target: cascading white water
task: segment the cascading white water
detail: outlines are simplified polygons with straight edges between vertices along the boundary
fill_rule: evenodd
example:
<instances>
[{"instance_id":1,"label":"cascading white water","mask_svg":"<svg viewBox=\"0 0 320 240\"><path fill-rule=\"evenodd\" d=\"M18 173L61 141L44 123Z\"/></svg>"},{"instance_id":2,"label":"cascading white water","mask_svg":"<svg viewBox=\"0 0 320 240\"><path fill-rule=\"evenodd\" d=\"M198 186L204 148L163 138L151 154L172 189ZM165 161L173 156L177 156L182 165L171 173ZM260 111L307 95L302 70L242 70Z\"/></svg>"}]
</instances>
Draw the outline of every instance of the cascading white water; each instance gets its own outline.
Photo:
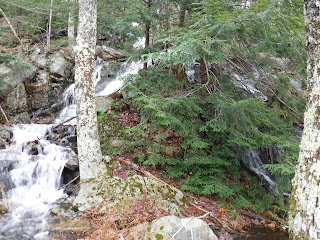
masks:
<instances>
[{"instance_id":1,"label":"cascading white water","mask_svg":"<svg viewBox=\"0 0 320 240\"><path fill-rule=\"evenodd\" d=\"M62 123L70 119L72 120L68 122L68 124L75 125L76 123L76 119L72 119L74 116L75 118L76 114L76 106L74 96L74 92L75 84L71 84L65 91L63 95L64 104L64 108L61 111L58 116L55 120L55 123Z\"/></svg>"},{"instance_id":2,"label":"cascading white water","mask_svg":"<svg viewBox=\"0 0 320 240\"><path fill-rule=\"evenodd\" d=\"M75 154L71 148L56 145L43 138L45 132L49 130L52 125L25 124L27 125L13 125L13 143L3 150L0 150L0 177L5 175L4 179L7 192L5 202L11 211L0 219L0 240L3 239L47 239L46 219L51 209L57 200L65 196L63 190L59 190L61 182L61 175L65 164L67 160L75 156ZM139 70L143 68L143 62L141 60L124 63L121 68L115 79L105 82L101 91L95 95L102 96L106 96L119 90L124 84L124 78L131 74L137 74ZM74 97L74 91L75 85L71 84L66 90L63 95L64 107L55 121L55 124L60 124L76 116L76 107ZM98 58L96 62L95 81L96 86L99 83L104 61ZM73 119L67 123L75 126L77 119ZM5 168L1 167L4 165L8 166ZM1 164L2 160L6 164ZM3 174L3 169L6 169Z\"/></svg>"},{"instance_id":3,"label":"cascading white water","mask_svg":"<svg viewBox=\"0 0 320 240\"><path fill-rule=\"evenodd\" d=\"M13 143L5 149L0 151L0 161L7 161L11 162L10 171L6 172L7 197L5 201L10 210L9 214L3 216L0 222L0 239L45 239L48 232L45 231L46 218L55 202L64 196L63 190L59 190L61 182L61 174L67 160L76 155L71 148L56 145L43 138L44 134L51 126L45 125L30 124L28 125L17 125L13 126Z\"/></svg>"},{"instance_id":4,"label":"cascading white water","mask_svg":"<svg viewBox=\"0 0 320 240\"><path fill-rule=\"evenodd\" d=\"M137 74L143 67L143 61L141 60L136 60L138 61L127 62L123 63L120 68L120 70L117 74L115 78L109 81L104 82L102 85L103 85L103 89L98 91L95 96L107 96L113 93L118 91L123 87L125 78L130 75Z\"/></svg>"},{"instance_id":5,"label":"cascading white water","mask_svg":"<svg viewBox=\"0 0 320 240\"><path fill-rule=\"evenodd\" d=\"M264 182L267 186L267 188L277 196L279 193L276 183L272 180L272 177L268 170L264 168L263 163L259 155L258 151L254 149L250 149L248 155L248 159L249 169L257 175L260 180Z\"/></svg>"}]
</instances>

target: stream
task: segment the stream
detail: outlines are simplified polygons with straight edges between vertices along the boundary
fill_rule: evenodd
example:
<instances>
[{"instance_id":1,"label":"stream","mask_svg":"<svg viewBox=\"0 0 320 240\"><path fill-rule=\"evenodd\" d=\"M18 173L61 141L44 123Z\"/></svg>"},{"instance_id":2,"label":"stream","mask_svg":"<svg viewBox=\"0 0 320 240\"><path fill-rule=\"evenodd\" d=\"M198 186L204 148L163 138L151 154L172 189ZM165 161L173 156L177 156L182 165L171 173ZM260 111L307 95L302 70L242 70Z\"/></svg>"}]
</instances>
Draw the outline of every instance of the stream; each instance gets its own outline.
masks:
<instances>
[{"instance_id":1,"label":"stream","mask_svg":"<svg viewBox=\"0 0 320 240\"><path fill-rule=\"evenodd\" d=\"M62 172L67 161L76 155L71 147L58 145L46 139L46 135L51 132L51 127L64 122L72 117L76 116L76 105L74 99L74 83L65 90L63 97L65 106L56 119L53 124L26 124L14 125L12 128L13 135L11 144L7 144L6 149L0 150L0 178L4 185L6 192L6 197L3 201L10 211L0 219L0 239L38 239L36 240L48 239L47 220L51 209L57 206L57 200L64 198L68 198L61 187L62 183ZM124 63L120 71L115 78L100 82L101 73L104 63L101 59L97 59L95 78L97 96L106 96L117 91L123 87L124 83L123 79L130 74L137 74L139 70L144 66L141 60ZM254 228L253 230L244 236L235 236L234 239L257 239L261 240L274 239L288 239L286 235L278 232L267 232L264 230ZM259 174L268 180L269 185L273 187L274 183L271 179L266 171L261 168L262 164L255 151L251 150L249 156L249 160L250 166L253 171L258 169ZM189 77L193 79L196 75L196 71L189 67ZM76 125L76 118L66 124Z\"/></svg>"}]
</instances>

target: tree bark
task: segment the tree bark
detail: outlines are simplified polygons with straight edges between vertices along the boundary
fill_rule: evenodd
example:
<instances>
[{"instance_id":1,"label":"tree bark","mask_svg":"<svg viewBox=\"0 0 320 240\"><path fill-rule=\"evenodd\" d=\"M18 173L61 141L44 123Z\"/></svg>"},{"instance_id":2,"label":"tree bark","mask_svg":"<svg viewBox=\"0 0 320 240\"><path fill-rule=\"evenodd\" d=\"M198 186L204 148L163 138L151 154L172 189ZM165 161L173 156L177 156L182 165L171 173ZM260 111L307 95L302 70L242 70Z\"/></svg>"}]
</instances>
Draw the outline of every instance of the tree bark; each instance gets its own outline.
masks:
<instances>
[{"instance_id":1,"label":"tree bark","mask_svg":"<svg viewBox=\"0 0 320 240\"><path fill-rule=\"evenodd\" d=\"M52 12L53 0L50 0L50 4L49 17L48 27L47 34L47 53L49 53L51 48L50 43L51 45L51 30L52 16Z\"/></svg>"},{"instance_id":2,"label":"tree bark","mask_svg":"<svg viewBox=\"0 0 320 240\"><path fill-rule=\"evenodd\" d=\"M77 139L78 155L81 181L83 182L98 178L103 171L102 157L97 126L97 117L95 103L94 80L95 53L97 25L97 5L96 0L79 0L79 22L77 40L77 45L75 48L75 58L76 62L75 69L75 97L77 108Z\"/></svg>"},{"instance_id":3,"label":"tree bark","mask_svg":"<svg viewBox=\"0 0 320 240\"><path fill-rule=\"evenodd\" d=\"M292 197L290 202L289 223L289 233L290 239L320 239L320 54L320 32L319 28L320 18L320 0L305 0L305 6L306 41L308 54L307 70L308 78L308 96L306 109L304 117L304 129L300 147L299 159L294 178L292 182Z\"/></svg>"},{"instance_id":4,"label":"tree bark","mask_svg":"<svg viewBox=\"0 0 320 240\"><path fill-rule=\"evenodd\" d=\"M68 21L68 37L69 47L72 52L73 50L75 38L75 34L74 17L74 8L75 0L70 0L70 7Z\"/></svg>"},{"instance_id":5,"label":"tree bark","mask_svg":"<svg viewBox=\"0 0 320 240\"><path fill-rule=\"evenodd\" d=\"M180 27L184 27L185 18L186 10L187 9L185 5L181 6L181 9L179 15L179 22L178 26Z\"/></svg>"},{"instance_id":6,"label":"tree bark","mask_svg":"<svg viewBox=\"0 0 320 240\"><path fill-rule=\"evenodd\" d=\"M145 26L145 48L148 48L150 45L150 24L147 20L147 22ZM151 7L151 0L148 0L147 3L147 8L150 9ZM144 65L144 69L147 69L147 62L145 62Z\"/></svg>"}]
</instances>

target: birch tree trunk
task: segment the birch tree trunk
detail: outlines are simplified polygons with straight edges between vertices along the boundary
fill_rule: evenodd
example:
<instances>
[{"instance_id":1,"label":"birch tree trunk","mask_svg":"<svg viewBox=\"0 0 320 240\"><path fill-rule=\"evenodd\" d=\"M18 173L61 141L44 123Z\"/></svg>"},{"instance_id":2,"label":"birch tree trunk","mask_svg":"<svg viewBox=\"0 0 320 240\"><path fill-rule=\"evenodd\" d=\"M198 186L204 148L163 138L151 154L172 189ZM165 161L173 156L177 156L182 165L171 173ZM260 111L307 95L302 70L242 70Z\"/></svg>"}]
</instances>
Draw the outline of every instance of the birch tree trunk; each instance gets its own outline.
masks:
<instances>
[{"instance_id":1,"label":"birch tree trunk","mask_svg":"<svg viewBox=\"0 0 320 240\"><path fill-rule=\"evenodd\" d=\"M299 161L296 169L295 176L292 182L292 197L290 202L289 223L289 231L290 239L302 239L306 240L313 239L320 239L320 24L320 0L305 0L305 10L306 40L308 55L307 71L308 75L308 96L306 110L304 117L304 129L302 139L300 146Z\"/></svg>"},{"instance_id":2,"label":"birch tree trunk","mask_svg":"<svg viewBox=\"0 0 320 240\"><path fill-rule=\"evenodd\" d=\"M77 139L78 155L80 170L80 177L82 182L98 178L102 171L102 157L97 126L97 116L95 104L94 79L95 53L97 24L97 5L96 0L79 0L79 22L77 40L77 45L75 48L75 97L77 108Z\"/></svg>"},{"instance_id":3,"label":"birch tree trunk","mask_svg":"<svg viewBox=\"0 0 320 240\"><path fill-rule=\"evenodd\" d=\"M50 0L50 4L49 17L48 27L47 34L47 53L49 53L51 48L50 43L51 45L51 28L52 18L52 14L53 0Z\"/></svg>"},{"instance_id":4,"label":"birch tree trunk","mask_svg":"<svg viewBox=\"0 0 320 240\"><path fill-rule=\"evenodd\" d=\"M15 36L18 40L21 45L22 43L19 37L11 23L2 9L0 7L0 11L2 15L3 15L7 22L10 28L14 34Z\"/></svg>"},{"instance_id":5,"label":"birch tree trunk","mask_svg":"<svg viewBox=\"0 0 320 240\"><path fill-rule=\"evenodd\" d=\"M75 0L70 0L70 8L68 20L68 37L69 47L71 51L73 50L75 38L75 34L74 17L74 10L75 8L74 3L75 5Z\"/></svg>"}]
</instances>

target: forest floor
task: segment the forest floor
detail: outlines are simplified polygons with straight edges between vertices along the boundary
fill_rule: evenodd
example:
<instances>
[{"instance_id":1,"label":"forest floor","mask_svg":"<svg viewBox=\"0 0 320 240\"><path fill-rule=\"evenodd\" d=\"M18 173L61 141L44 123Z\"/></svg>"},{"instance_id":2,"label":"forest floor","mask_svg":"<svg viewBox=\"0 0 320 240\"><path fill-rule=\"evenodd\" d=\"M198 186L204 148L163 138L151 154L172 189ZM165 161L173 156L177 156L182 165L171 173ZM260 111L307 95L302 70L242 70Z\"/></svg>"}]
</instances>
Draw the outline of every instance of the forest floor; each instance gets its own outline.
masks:
<instances>
[{"instance_id":1,"label":"forest floor","mask_svg":"<svg viewBox=\"0 0 320 240\"><path fill-rule=\"evenodd\" d=\"M199 217L209 213L201 219L205 220L220 239L230 239L230 236L238 236L233 239L240 239L242 235L246 235L254 227L259 227L269 229L275 232L281 232L285 235L286 231L287 219L279 217L275 220L276 212L273 217L267 210L261 214L257 214L249 210L241 210L233 208L231 200L220 201L218 195L213 195L209 197L201 196L185 190L184 194L190 203L180 208L181 212L184 217ZM155 198L148 196L144 196L135 200L130 202L130 208L125 207L121 207L121 212L112 210L108 214L101 216L94 210L87 213L85 217L96 230L90 234L90 239L98 239L108 233L108 239L118 239L119 233L123 235L123 239L130 239L130 229L135 226L144 222L150 222L155 219L169 214L160 209L155 207ZM139 164L134 160L134 154L145 150L136 148L135 152L127 152L116 155L112 155L112 160L108 168L112 171L114 175L125 179L135 174L152 177L164 182L179 189L185 179L177 181L171 177L162 169L157 169L156 167ZM120 113L118 118L114 118L125 128L134 126L141 124L139 112L131 106ZM181 137L172 131L169 138L170 144L175 144L179 145L181 142Z\"/></svg>"}]
</instances>

